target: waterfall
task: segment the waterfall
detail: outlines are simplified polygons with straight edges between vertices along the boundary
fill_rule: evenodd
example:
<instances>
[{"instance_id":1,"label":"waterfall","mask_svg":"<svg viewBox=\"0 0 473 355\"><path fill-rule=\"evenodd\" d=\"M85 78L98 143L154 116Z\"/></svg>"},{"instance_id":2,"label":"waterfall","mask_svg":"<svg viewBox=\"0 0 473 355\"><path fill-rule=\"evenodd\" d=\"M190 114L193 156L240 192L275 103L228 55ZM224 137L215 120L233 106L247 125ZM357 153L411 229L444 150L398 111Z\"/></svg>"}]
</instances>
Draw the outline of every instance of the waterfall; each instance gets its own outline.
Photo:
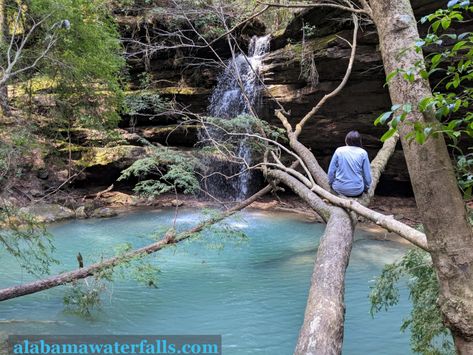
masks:
<instances>
[{"instance_id":1,"label":"waterfall","mask_svg":"<svg viewBox=\"0 0 473 355\"><path fill-rule=\"evenodd\" d=\"M234 59L230 60L225 71L218 77L218 82L213 92L210 100L209 113L211 116L223 118L234 118L242 114L252 114L251 107L254 107L258 100L261 87L258 74L259 69L261 65L263 56L269 51L269 43L270 35L262 37L252 37L247 55L240 53ZM241 85L239 79L239 78L241 78Z\"/></svg>"},{"instance_id":2,"label":"waterfall","mask_svg":"<svg viewBox=\"0 0 473 355\"><path fill-rule=\"evenodd\" d=\"M263 57L269 50L270 36L257 37L255 35L251 40L247 55L243 53L238 54L228 62L225 71L218 77L216 86L211 96L208 111L210 116L227 119L232 119L244 114L249 115L255 115L258 110L259 103L261 97L260 93L262 88L259 75L259 70L261 66ZM245 171L247 167L243 164L238 164L238 167L231 169L230 175L238 175L228 181L221 178L220 181L215 181L211 184L213 192L220 197L229 198L239 200L246 198L250 192L250 182L253 175L251 171ZM235 153L247 162L251 164L252 154L246 138L241 138ZM210 131L213 139L218 139L218 133ZM229 175L227 170L225 175Z\"/></svg>"}]
</instances>

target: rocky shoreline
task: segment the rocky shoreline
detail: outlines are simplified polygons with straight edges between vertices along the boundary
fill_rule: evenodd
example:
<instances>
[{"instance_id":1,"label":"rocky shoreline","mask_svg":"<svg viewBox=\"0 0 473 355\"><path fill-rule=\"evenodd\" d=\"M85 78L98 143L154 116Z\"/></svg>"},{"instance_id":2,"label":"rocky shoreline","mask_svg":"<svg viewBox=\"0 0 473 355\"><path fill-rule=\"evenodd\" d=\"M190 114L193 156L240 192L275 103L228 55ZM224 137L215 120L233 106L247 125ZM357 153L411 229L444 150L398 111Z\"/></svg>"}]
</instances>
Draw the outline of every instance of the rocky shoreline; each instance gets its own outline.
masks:
<instances>
[{"instance_id":1,"label":"rocky shoreline","mask_svg":"<svg viewBox=\"0 0 473 355\"><path fill-rule=\"evenodd\" d=\"M81 196L76 191L67 204L61 204L53 198L48 201L42 201L19 208L21 211L32 215L36 220L47 224L75 219L98 218L108 218L145 209L176 208L188 209L219 208L231 207L236 202L230 202L221 204L194 196L184 195L165 194L153 199L142 198L123 191L103 191L88 193ZM322 219L309 207L294 195L284 195L278 196L268 195L251 204L248 208L269 213L288 213L299 216L313 223L323 223ZM391 214L397 219L414 227L420 224L414 198L386 197L376 196L371 205L374 210L386 214ZM370 233L378 239L383 239L407 243L392 233L385 232L382 228L364 219L360 219L359 228Z\"/></svg>"}]
</instances>

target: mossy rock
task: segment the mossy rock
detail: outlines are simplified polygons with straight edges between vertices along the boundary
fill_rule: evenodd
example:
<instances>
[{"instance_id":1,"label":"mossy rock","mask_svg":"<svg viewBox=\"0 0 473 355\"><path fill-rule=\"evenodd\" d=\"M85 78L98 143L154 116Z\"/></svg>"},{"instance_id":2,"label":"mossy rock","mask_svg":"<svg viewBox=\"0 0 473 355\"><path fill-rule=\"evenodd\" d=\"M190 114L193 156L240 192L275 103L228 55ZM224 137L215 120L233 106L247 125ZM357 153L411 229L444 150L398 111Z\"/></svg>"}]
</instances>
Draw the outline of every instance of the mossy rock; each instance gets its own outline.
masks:
<instances>
[{"instance_id":1,"label":"mossy rock","mask_svg":"<svg viewBox=\"0 0 473 355\"><path fill-rule=\"evenodd\" d=\"M307 52L315 53L322 50L326 49L333 42L337 40L337 34L332 34L322 37L318 37L308 40L303 44L300 42L292 44L288 44L282 49L286 54L293 53L294 56L300 58L304 50Z\"/></svg>"},{"instance_id":2,"label":"mossy rock","mask_svg":"<svg viewBox=\"0 0 473 355\"><path fill-rule=\"evenodd\" d=\"M124 167L129 166L132 162L145 157L148 153L148 148L129 145L124 145L122 146L98 148L99 147L88 148L87 151L83 153L81 159L75 163L80 166L85 167L90 167L99 165L104 166L112 164Z\"/></svg>"},{"instance_id":3,"label":"mossy rock","mask_svg":"<svg viewBox=\"0 0 473 355\"><path fill-rule=\"evenodd\" d=\"M91 218L108 218L116 216L118 213L114 210L110 208L106 207L102 207L94 210L90 215Z\"/></svg>"},{"instance_id":4,"label":"mossy rock","mask_svg":"<svg viewBox=\"0 0 473 355\"><path fill-rule=\"evenodd\" d=\"M31 215L39 222L49 223L68 219L75 218L76 214L73 210L57 204L43 204L39 205L34 205L26 207L21 208L19 212L24 213Z\"/></svg>"},{"instance_id":5,"label":"mossy rock","mask_svg":"<svg viewBox=\"0 0 473 355\"><path fill-rule=\"evenodd\" d=\"M211 90L200 87L167 87L163 88L157 89L158 94L169 95L206 95L210 93L210 91Z\"/></svg>"}]
</instances>

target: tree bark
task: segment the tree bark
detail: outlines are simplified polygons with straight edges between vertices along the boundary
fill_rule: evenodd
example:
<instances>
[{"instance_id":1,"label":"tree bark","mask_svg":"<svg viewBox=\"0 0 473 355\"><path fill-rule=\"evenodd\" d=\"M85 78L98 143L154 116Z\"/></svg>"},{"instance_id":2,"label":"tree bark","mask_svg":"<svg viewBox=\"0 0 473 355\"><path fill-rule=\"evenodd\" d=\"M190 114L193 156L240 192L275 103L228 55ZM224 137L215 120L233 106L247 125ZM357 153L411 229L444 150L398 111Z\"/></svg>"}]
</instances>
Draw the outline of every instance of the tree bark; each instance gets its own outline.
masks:
<instances>
[{"instance_id":1,"label":"tree bark","mask_svg":"<svg viewBox=\"0 0 473 355\"><path fill-rule=\"evenodd\" d=\"M6 0L0 0L0 44L4 44L7 33L6 14ZM8 100L8 89L6 85L2 85L0 88L0 109L2 110L3 114L7 116L11 115L11 112Z\"/></svg>"},{"instance_id":2,"label":"tree bark","mask_svg":"<svg viewBox=\"0 0 473 355\"><path fill-rule=\"evenodd\" d=\"M429 251L425 234L397 220L392 216L387 216L368 208L364 206L355 199L344 198L334 195L318 186L314 186L311 190L315 192L322 197L328 200L331 204L354 212L358 215L364 217L389 231L397 234L408 241L424 250Z\"/></svg>"},{"instance_id":3,"label":"tree bark","mask_svg":"<svg viewBox=\"0 0 473 355\"><path fill-rule=\"evenodd\" d=\"M344 288L345 274L352 248L353 236L356 220L342 208L353 207L352 201L333 196L321 186L312 186L312 190L302 182L285 171L272 169L267 171L267 175L282 182L309 204L327 222L327 226L318 248L312 276L304 319L299 335L296 347L295 354L341 354L343 339L345 307L344 302ZM372 169L373 181L372 192L374 190L381 174L394 150L399 136L395 135L385 142L373 161ZM311 162L317 162L315 157L309 150L297 149L300 156L302 152L311 154L303 154L304 163L309 166ZM326 177L325 171L317 169L316 172L320 182ZM318 194L325 198L329 198L331 203L337 203L340 207L333 206L326 203ZM362 202L367 205L372 195L368 194ZM306 148L301 144L296 146L297 138L290 145ZM359 204L355 207L359 209L364 207Z\"/></svg>"},{"instance_id":4,"label":"tree bark","mask_svg":"<svg viewBox=\"0 0 473 355\"><path fill-rule=\"evenodd\" d=\"M451 329L457 350L459 354L473 354L473 236L472 229L468 221L465 206L458 188L451 160L443 137L431 137L422 145L406 138L407 134L412 131L412 122L427 123L436 121L433 115L420 113L417 109L420 100L431 95L431 89L428 81L416 76L415 81L410 83L403 79L401 75L397 75L388 83L392 104L412 104L414 111L399 128L405 156L418 208L425 228L428 244L440 284L440 292L439 305L446 325ZM415 68L415 63L424 60L423 54L414 51L414 45L419 36L416 22L410 2L406 0L387 1L383 0L370 0L373 18L378 30L381 53L387 75L397 69L406 69Z\"/></svg>"},{"instance_id":5,"label":"tree bark","mask_svg":"<svg viewBox=\"0 0 473 355\"><path fill-rule=\"evenodd\" d=\"M312 274L308 298L304 317L304 321L300 331L295 354L340 354L343 342L344 317L345 313L344 298L344 288L345 272L348 264L353 242L354 224L351 220L350 215L342 209L328 205L301 182L284 171L269 170L267 176L280 180L304 200L321 215L328 216L326 228L317 250L316 260Z\"/></svg>"}]
</instances>

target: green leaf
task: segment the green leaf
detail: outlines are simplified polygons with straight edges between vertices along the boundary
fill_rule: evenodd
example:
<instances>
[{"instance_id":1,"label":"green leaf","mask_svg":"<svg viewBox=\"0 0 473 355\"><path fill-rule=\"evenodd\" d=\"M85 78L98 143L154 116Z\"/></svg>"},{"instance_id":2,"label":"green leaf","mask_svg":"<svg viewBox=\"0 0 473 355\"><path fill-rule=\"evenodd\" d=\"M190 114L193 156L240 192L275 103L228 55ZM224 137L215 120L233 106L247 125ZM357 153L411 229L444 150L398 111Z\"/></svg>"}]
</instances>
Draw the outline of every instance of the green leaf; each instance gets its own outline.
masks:
<instances>
[{"instance_id":1,"label":"green leaf","mask_svg":"<svg viewBox=\"0 0 473 355\"><path fill-rule=\"evenodd\" d=\"M429 78L429 73L424 69L422 69L419 73L419 74L421 77L422 78L426 80Z\"/></svg>"},{"instance_id":2,"label":"green leaf","mask_svg":"<svg viewBox=\"0 0 473 355\"><path fill-rule=\"evenodd\" d=\"M424 134L426 137L430 136L433 130L432 127L427 127L425 128L424 129Z\"/></svg>"},{"instance_id":3,"label":"green leaf","mask_svg":"<svg viewBox=\"0 0 473 355\"><path fill-rule=\"evenodd\" d=\"M392 72L387 75L386 80L386 84L390 82L399 72L400 71L396 70Z\"/></svg>"},{"instance_id":4,"label":"green leaf","mask_svg":"<svg viewBox=\"0 0 473 355\"><path fill-rule=\"evenodd\" d=\"M448 8L451 8L459 2L459 0L450 0L447 5Z\"/></svg>"},{"instance_id":5,"label":"green leaf","mask_svg":"<svg viewBox=\"0 0 473 355\"><path fill-rule=\"evenodd\" d=\"M404 112L409 113L413 112L412 111L412 105L410 104L404 104L402 107Z\"/></svg>"},{"instance_id":6,"label":"green leaf","mask_svg":"<svg viewBox=\"0 0 473 355\"><path fill-rule=\"evenodd\" d=\"M376 126L381 123L382 124L383 124L390 118L393 113L393 111L387 111L382 114L375 120L374 125Z\"/></svg>"},{"instance_id":7,"label":"green leaf","mask_svg":"<svg viewBox=\"0 0 473 355\"><path fill-rule=\"evenodd\" d=\"M425 137L424 131L417 131L416 129L415 137L416 141L421 145L425 143L426 135Z\"/></svg>"},{"instance_id":8,"label":"green leaf","mask_svg":"<svg viewBox=\"0 0 473 355\"><path fill-rule=\"evenodd\" d=\"M408 71L404 73L403 76L404 79L411 83L414 82L415 78L415 76L413 72L412 71Z\"/></svg>"},{"instance_id":9,"label":"green leaf","mask_svg":"<svg viewBox=\"0 0 473 355\"><path fill-rule=\"evenodd\" d=\"M457 42L452 49L452 51L457 51L464 47L467 43L466 41L459 41L461 42Z\"/></svg>"},{"instance_id":10,"label":"green leaf","mask_svg":"<svg viewBox=\"0 0 473 355\"><path fill-rule=\"evenodd\" d=\"M434 55L431 60L432 66L436 67L440 62L442 58L442 54L440 53L435 55Z\"/></svg>"},{"instance_id":11,"label":"green leaf","mask_svg":"<svg viewBox=\"0 0 473 355\"><path fill-rule=\"evenodd\" d=\"M433 100L433 98L431 97L427 97L423 99L419 102L419 103L418 107L420 112L425 112L426 110L429 106Z\"/></svg>"},{"instance_id":12,"label":"green leaf","mask_svg":"<svg viewBox=\"0 0 473 355\"><path fill-rule=\"evenodd\" d=\"M451 23L451 19L448 17L444 17L441 21L442 28L445 30L449 28Z\"/></svg>"},{"instance_id":13,"label":"green leaf","mask_svg":"<svg viewBox=\"0 0 473 355\"><path fill-rule=\"evenodd\" d=\"M380 138L381 142L384 142L390 138L396 133L396 129L392 128L391 128Z\"/></svg>"}]
</instances>

